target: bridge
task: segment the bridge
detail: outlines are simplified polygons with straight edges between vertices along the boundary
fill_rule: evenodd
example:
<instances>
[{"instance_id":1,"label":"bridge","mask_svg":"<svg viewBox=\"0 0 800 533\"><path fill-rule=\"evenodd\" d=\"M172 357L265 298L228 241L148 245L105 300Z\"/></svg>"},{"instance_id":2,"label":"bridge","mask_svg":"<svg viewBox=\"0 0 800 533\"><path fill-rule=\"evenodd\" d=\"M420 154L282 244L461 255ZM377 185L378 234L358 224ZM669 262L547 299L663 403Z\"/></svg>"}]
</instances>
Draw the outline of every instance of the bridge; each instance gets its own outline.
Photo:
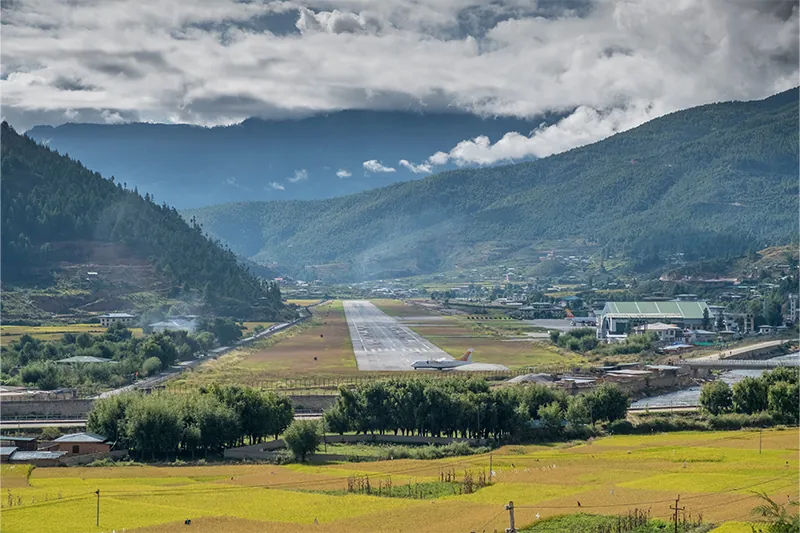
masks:
<instances>
[{"instance_id":1,"label":"bridge","mask_svg":"<svg viewBox=\"0 0 800 533\"><path fill-rule=\"evenodd\" d=\"M773 369L781 367L800 368L800 357L787 360L751 360L729 359L711 359L683 360L676 362L676 365L687 367L691 369L722 369L733 370L737 369L746 370L754 370Z\"/></svg>"}]
</instances>

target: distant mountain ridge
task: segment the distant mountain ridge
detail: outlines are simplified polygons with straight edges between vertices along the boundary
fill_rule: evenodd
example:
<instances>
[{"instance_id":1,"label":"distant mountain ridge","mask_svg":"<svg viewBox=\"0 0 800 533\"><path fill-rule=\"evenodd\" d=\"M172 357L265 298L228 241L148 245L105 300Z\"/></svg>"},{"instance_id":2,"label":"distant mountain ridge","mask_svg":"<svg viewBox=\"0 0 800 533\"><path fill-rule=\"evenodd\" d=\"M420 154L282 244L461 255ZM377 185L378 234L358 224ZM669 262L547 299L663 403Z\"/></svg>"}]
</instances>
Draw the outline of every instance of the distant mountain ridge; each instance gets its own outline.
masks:
<instances>
[{"instance_id":1,"label":"distant mountain ridge","mask_svg":"<svg viewBox=\"0 0 800 533\"><path fill-rule=\"evenodd\" d=\"M184 216L196 217L206 232L228 244L235 252L263 264L276 263L313 276L317 266L334 264L342 279L426 273L474 262L492 251L506 258L548 239L579 238L613 247L643 262L663 252L682 252L698 258L732 255L774 244L785 244L797 234L798 190L798 89L794 89L760 101L712 104L673 113L599 142L528 163L490 168L462 169L331 200L235 203L185 211Z\"/></svg>"},{"instance_id":2,"label":"distant mountain ridge","mask_svg":"<svg viewBox=\"0 0 800 533\"><path fill-rule=\"evenodd\" d=\"M158 200L180 208L198 207L224 202L279 199L318 199L339 196L423 177L425 173L416 174L398 163L402 158L418 165L437 151L448 151L463 140L486 134L494 143L511 130L526 134L549 119L484 118L464 113L422 113L383 111L349 110L298 119L276 120L249 119L235 126L205 128L196 126L140 123L108 125L98 124L65 124L57 127L37 126L26 132L30 137L81 162L89 168L151 194ZM373 159L392 172L369 172L362 164ZM439 169L455 168L451 165Z\"/></svg>"}]
</instances>

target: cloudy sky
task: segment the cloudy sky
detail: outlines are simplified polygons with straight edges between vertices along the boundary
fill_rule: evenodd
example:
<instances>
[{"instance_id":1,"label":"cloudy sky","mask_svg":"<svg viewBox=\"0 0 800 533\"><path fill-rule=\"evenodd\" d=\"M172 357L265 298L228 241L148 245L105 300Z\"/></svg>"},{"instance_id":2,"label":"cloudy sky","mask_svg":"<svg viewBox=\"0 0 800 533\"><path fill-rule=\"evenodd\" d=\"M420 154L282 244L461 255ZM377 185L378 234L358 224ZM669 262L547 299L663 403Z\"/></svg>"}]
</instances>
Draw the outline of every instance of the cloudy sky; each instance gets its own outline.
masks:
<instances>
[{"instance_id":1,"label":"cloudy sky","mask_svg":"<svg viewBox=\"0 0 800 533\"><path fill-rule=\"evenodd\" d=\"M494 145L487 138L466 139L448 152L433 153L428 160L391 163L421 173L446 162L484 164L515 158L546 155L590 142L680 108L722 100L761 98L798 85L798 0L310 0L306 1L160 0L2 0L0 92L3 117L22 131L38 123L143 121L213 125L236 123L250 116L289 117L343 109L461 110L482 114L534 117L550 111L569 114L560 124L532 132L511 132Z\"/></svg>"}]
</instances>

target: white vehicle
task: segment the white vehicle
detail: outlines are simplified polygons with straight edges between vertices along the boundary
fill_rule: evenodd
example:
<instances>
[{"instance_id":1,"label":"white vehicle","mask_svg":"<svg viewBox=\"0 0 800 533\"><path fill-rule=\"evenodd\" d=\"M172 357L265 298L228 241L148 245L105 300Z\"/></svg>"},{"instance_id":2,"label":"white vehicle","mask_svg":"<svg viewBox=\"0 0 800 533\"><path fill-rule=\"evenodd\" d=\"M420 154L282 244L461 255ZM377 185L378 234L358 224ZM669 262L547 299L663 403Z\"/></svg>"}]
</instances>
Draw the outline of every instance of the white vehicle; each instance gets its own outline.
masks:
<instances>
[{"instance_id":1,"label":"white vehicle","mask_svg":"<svg viewBox=\"0 0 800 533\"><path fill-rule=\"evenodd\" d=\"M455 368L460 366L467 365L472 363L472 354L474 349L470 348L460 359L453 359L441 358L433 360L420 360L413 362L411 366L415 369L427 369L446 370Z\"/></svg>"}]
</instances>

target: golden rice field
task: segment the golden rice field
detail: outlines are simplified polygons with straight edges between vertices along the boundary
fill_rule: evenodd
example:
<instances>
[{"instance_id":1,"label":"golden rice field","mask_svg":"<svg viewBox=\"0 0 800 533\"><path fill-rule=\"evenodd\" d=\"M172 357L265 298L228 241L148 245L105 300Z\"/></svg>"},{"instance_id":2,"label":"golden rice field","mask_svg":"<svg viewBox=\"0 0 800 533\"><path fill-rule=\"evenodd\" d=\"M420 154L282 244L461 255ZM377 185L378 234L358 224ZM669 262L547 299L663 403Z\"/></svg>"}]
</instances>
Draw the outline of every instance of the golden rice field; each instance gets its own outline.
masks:
<instances>
[{"instance_id":1,"label":"golden rice field","mask_svg":"<svg viewBox=\"0 0 800 533\"><path fill-rule=\"evenodd\" d=\"M391 478L394 485L437 480L440 470L481 471L488 469L489 455L450 458L434 461L402 460L365 463L327 463L279 466L248 464L186 467L36 468L27 479L22 466L2 466L2 531L9 533L58 532L220 532L399 532L430 533L504 530L508 521L502 506L512 499L515 503L518 526L535 522L537 513L542 518L579 512L605 514L623 513L634 508L650 508L654 517L666 518L677 494L692 517L702 513L705 521L720 524L719 532L734 533L749 531L750 509L758 503L751 491L764 490L781 503L798 497L798 429L763 432L763 452L759 454L759 432L690 432L641 436L615 436L573 446L507 446L493 453L495 483L472 494L421 500L348 494L323 494L321 490L344 490L347 476L368 474L374 483ZM98 488L101 494L100 527L95 527L96 495ZM191 529L182 523L186 518L192 521ZM15 506L8 506L9 492Z\"/></svg>"},{"instance_id":2,"label":"golden rice field","mask_svg":"<svg viewBox=\"0 0 800 533\"><path fill-rule=\"evenodd\" d=\"M0 325L0 343L5 344L18 340L22 335L27 334L42 340L58 340L66 333L72 333L77 335L85 332L94 335L101 335L105 333L107 329L97 324L64 324L66 325L48 326L24 326ZM134 335L138 337L142 336L143 332L141 328L130 328Z\"/></svg>"}]
</instances>

